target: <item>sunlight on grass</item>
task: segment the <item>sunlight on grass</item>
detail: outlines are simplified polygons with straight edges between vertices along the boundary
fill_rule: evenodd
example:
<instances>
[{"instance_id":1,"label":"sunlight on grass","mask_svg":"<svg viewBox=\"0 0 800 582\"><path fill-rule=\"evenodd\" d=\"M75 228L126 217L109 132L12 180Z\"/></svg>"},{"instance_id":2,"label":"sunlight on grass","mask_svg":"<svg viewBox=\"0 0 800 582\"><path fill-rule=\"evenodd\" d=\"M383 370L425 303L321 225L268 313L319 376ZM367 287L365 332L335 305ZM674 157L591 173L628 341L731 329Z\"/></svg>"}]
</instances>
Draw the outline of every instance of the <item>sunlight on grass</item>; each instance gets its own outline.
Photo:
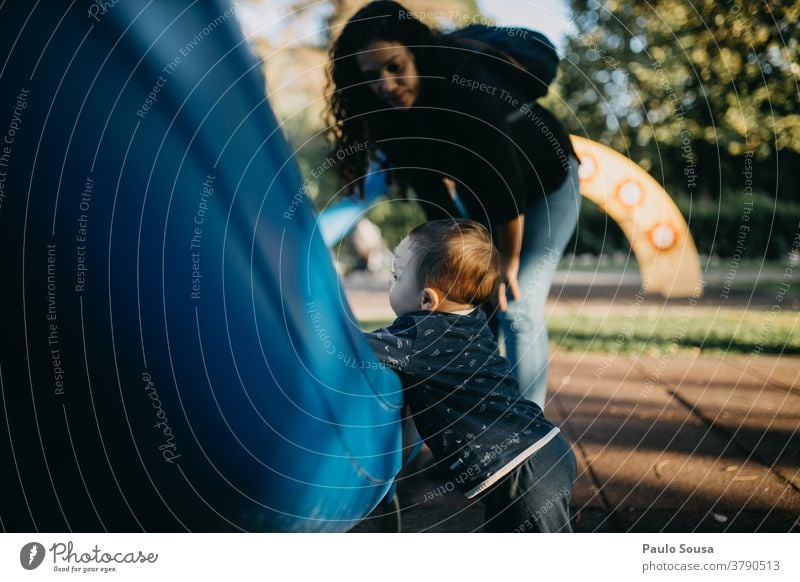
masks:
<instances>
[{"instance_id":1,"label":"sunlight on grass","mask_svg":"<svg viewBox=\"0 0 800 582\"><path fill-rule=\"evenodd\" d=\"M609 352L650 355L679 352L727 353L800 354L800 312L783 311L669 307L665 308L649 307L638 310L627 309L571 311L559 307L550 311L548 319L551 346L562 350L575 351Z\"/></svg>"},{"instance_id":2,"label":"sunlight on grass","mask_svg":"<svg viewBox=\"0 0 800 582\"><path fill-rule=\"evenodd\" d=\"M779 311L680 307L602 308L594 307L588 308L555 306L548 311L548 326L551 348L567 351L637 354L656 356L668 353L725 353L800 354L800 312L784 310ZM371 330L390 324L390 320L363 320L361 324L363 330Z\"/></svg>"}]
</instances>

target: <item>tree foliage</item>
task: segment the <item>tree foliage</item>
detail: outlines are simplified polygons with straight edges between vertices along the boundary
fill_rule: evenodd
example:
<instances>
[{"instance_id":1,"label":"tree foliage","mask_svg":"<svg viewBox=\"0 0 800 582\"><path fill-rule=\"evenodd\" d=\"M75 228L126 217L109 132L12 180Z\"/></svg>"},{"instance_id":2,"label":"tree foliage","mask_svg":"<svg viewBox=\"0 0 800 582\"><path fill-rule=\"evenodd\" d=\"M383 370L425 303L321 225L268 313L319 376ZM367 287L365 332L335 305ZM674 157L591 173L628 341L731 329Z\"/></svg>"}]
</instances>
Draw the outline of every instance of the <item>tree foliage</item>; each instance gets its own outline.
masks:
<instances>
[{"instance_id":1,"label":"tree foliage","mask_svg":"<svg viewBox=\"0 0 800 582\"><path fill-rule=\"evenodd\" d=\"M667 182L679 182L687 194L708 194L725 189L734 175L741 186L741 157L750 153L766 170L759 173L762 189L769 192L784 177L782 188L799 189L795 170L789 172L788 161L797 160L800 147L800 69L798 58L799 1L687 0L613 1L571 0L575 34L568 43L557 99L552 102L572 124L572 130L626 151ZM783 160L782 175L776 175L775 161Z\"/></svg>"}]
</instances>

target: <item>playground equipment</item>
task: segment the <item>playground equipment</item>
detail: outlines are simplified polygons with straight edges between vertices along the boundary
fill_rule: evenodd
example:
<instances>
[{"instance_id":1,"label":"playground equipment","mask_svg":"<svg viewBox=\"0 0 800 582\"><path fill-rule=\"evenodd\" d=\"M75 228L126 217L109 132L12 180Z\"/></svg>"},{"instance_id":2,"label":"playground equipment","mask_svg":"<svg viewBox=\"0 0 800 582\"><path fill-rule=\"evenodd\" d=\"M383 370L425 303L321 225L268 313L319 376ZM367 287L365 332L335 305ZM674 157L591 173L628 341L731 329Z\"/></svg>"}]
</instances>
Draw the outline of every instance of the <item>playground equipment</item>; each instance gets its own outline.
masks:
<instances>
[{"instance_id":1,"label":"playground equipment","mask_svg":"<svg viewBox=\"0 0 800 582\"><path fill-rule=\"evenodd\" d=\"M338 280L292 158L264 96L263 77L226 2L179 3L129 0L91 4L7 3L2 7L2 130L12 141L4 154L0 235L4 272L0 310L2 324L0 446L3 487L0 514L5 531L345 531L369 513L385 495L400 467L401 388L397 376L379 367L338 288Z\"/></svg>"},{"instance_id":2,"label":"playground equipment","mask_svg":"<svg viewBox=\"0 0 800 582\"><path fill-rule=\"evenodd\" d=\"M660 293L666 297L686 297L702 294L701 268L698 253L686 221L669 195L654 178L630 159L606 146L579 136L571 136L577 154L581 161L580 172L581 193L596 204L615 220L626 236L637 259L643 282L648 291Z\"/></svg>"}]
</instances>

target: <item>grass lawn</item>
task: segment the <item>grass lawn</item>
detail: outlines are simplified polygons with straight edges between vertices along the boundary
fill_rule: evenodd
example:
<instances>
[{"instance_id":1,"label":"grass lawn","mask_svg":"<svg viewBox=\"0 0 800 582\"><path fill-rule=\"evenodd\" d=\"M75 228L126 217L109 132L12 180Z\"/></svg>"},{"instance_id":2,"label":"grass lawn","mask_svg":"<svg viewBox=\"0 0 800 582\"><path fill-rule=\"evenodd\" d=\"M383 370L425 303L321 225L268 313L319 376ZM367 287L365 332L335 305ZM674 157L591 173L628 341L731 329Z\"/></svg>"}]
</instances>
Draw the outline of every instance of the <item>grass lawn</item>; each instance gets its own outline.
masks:
<instances>
[{"instance_id":1,"label":"grass lawn","mask_svg":"<svg viewBox=\"0 0 800 582\"><path fill-rule=\"evenodd\" d=\"M800 313L786 310L726 309L711 307L642 307L637 310L635 306L625 308L573 310L556 306L547 314L551 346L562 350L604 352L615 351L619 353L651 355L679 352L727 353L800 354Z\"/></svg>"},{"instance_id":2,"label":"grass lawn","mask_svg":"<svg viewBox=\"0 0 800 582\"><path fill-rule=\"evenodd\" d=\"M673 306L663 307L638 306L634 305L624 307L572 306L554 305L547 314L551 348L567 351L595 352L659 356L666 353L695 353L699 351L710 354L731 353L750 353L800 355L800 312L783 309L779 311L706 307ZM362 329L375 329L390 323L390 321L361 321Z\"/></svg>"}]
</instances>

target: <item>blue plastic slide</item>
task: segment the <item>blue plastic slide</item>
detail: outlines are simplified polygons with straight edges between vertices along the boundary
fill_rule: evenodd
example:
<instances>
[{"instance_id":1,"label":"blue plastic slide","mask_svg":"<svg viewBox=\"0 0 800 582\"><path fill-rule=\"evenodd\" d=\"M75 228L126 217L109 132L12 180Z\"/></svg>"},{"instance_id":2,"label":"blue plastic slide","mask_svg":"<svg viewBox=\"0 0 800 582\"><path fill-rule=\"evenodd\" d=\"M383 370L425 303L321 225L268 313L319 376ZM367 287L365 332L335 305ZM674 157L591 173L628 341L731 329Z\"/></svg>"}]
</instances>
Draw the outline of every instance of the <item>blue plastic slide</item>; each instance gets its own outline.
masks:
<instances>
[{"instance_id":1,"label":"blue plastic slide","mask_svg":"<svg viewBox=\"0 0 800 582\"><path fill-rule=\"evenodd\" d=\"M264 95L264 80L230 7L223 2L113 1L107 2L5 2L0 9L0 87L0 255L2 262L0 317L0 476L0 529L7 531L345 531L365 516L382 500L399 469L401 392L398 377L380 367L361 336L302 188L295 162Z\"/></svg>"},{"instance_id":2,"label":"blue plastic slide","mask_svg":"<svg viewBox=\"0 0 800 582\"><path fill-rule=\"evenodd\" d=\"M388 189L386 182L386 173L380 160L370 164L364 183L364 189L363 198L353 197L344 198L325 208L318 216L318 227L325 243L329 247L338 242L351 231L368 210L377 202L386 196Z\"/></svg>"}]
</instances>

